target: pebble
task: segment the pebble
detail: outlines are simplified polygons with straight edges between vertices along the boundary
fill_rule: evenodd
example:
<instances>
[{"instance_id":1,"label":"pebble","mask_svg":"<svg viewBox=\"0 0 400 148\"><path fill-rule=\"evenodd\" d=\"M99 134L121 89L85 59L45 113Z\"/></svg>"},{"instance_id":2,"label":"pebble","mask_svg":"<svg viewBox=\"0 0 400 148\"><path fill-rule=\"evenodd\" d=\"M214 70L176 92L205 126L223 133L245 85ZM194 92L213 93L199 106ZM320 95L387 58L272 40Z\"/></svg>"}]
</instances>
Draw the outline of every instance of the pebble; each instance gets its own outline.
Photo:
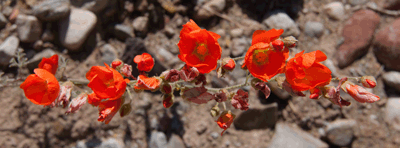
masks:
<instances>
[{"instance_id":1,"label":"pebble","mask_svg":"<svg viewBox=\"0 0 400 148\"><path fill-rule=\"evenodd\" d=\"M43 57L48 58L57 53L55 52L51 49L46 49L38 53L36 53L28 62L28 66L27 64L28 69L32 70L38 67L38 65L42 59Z\"/></svg>"},{"instance_id":2,"label":"pebble","mask_svg":"<svg viewBox=\"0 0 400 148\"><path fill-rule=\"evenodd\" d=\"M354 136L354 129L356 125L357 122L355 120L349 119L338 119L340 120L336 120L328 125L326 128L326 136L330 143L343 147L345 146L349 146L353 140Z\"/></svg>"},{"instance_id":3,"label":"pebble","mask_svg":"<svg viewBox=\"0 0 400 148\"><path fill-rule=\"evenodd\" d=\"M150 138L149 144L149 148L165 148L165 147L167 144L167 140L166 135L162 132L156 131L152 131Z\"/></svg>"},{"instance_id":4,"label":"pebble","mask_svg":"<svg viewBox=\"0 0 400 148\"><path fill-rule=\"evenodd\" d=\"M275 125L278 120L278 105L275 101L274 103L266 105L261 108L252 108L239 114L234 121L235 128L244 130L261 129L266 129L266 128L275 126Z\"/></svg>"},{"instance_id":5,"label":"pebble","mask_svg":"<svg viewBox=\"0 0 400 148\"><path fill-rule=\"evenodd\" d=\"M5 66L9 65L9 62L12 57L14 57L17 51L19 44L19 39L17 37L13 36L9 36L9 37L5 39L3 43L0 44L0 66Z\"/></svg>"},{"instance_id":6,"label":"pebble","mask_svg":"<svg viewBox=\"0 0 400 148\"><path fill-rule=\"evenodd\" d=\"M383 64L385 68L400 71L400 49L400 40L399 36L400 32L400 18L397 18L393 23L386 27L380 30L375 34L374 45L374 53L379 62Z\"/></svg>"},{"instance_id":7,"label":"pebble","mask_svg":"<svg viewBox=\"0 0 400 148\"><path fill-rule=\"evenodd\" d=\"M223 11L226 5L226 1L224 0L212 0L207 2L203 5L198 5L199 9L196 11L195 18L198 19L206 19L211 17L215 15L216 14L211 11L221 12Z\"/></svg>"},{"instance_id":8,"label":"pebble","mask_svg":"<svg viewBox=\"0 0 400 148\"><path fill-rule=\"evenodd\" d=\"M41 37L41 40L44 42L50 42L54 40L54 35L52 31L50 29L46 28L43 33Z\"/></svg>"},{"instance_id":9,"label":"pebble","mask_svg":"<svg viewBox=\"0 0 400 148\"><path fill-rule=\"evenodd\" d=\"M148 17L144 16L139 16L141 17L138 17L134 19L132 24L135 30L136 31L143 32L143 33L147 31L149 22L147 21L149 20Z\"/></svg>"},{"instance_id":10,"label":"pebble","mask_svg":"<svg viewBox=\"0 0 400 148\"><path fill-rule=\"evenodd\" d=\"M386 104L385 113L385 121L392 127L397 130L400 130L400 98L398 97L394 97L396 98L388 98L388 100Z\"/></svg>"},{"instance_id":11,"label":"pebble","mask_svg":"<svg viewBox=\"0 0 400 148\"><path fill-rule=\"evenodd\" d=\"M125 25L121 24L118 24L114 26L114 30L113 32L116 37L121 40L124 41L126 40L126 38L132 37L136 36L134 34L134 29L130 26Z\"/></svg>"},{"instance_id":12,"label":"pebble","mask_svg":"<svg viewBox=\"0 0 400 148\"><path fill-rule=\"evenodd\" d=\"M124 145L120 142L117 140L113 138L110 138L106 140L101 143L101 145L97 148L124 148Z\"/></svg>"},{"instance_id":13,"label":"pebble","mask_svg":"<svg viewBox=\"0 0 400 148\"><path fill-rule=\"evenodd\" d=\"M344 42L340 46L338 50L337 57L338 65L340 68L344 68L354 62L355 60L364 55L368 52L368 47L375 31L375 30L379 24L380 20L380 16L372 10L364 9L366 10L360 10L354 13L352 17L348 20L345 23L342 34L344 38Z\"/></svg>"},{"instance_id":14,"label":"pebble","mask_svg":"<svg viewBox=\"0 0 400 148\"><path fill-rule=\"evenodd\" d=\"M324 25L322 23L318 22L313 22L309 21L305 24L305 28L304 30L305 34L311 37L317 37L317 38L322 36L324 32Z\"/></svg>"},{"instance_id":15,"label":"pebble","mask_svg":"<svg viewBox=\"0 0 400 148\"><path fill-rule=\"evenodd\" d=\"M269 17L263 21L263 24L267 25L269 28L282 29L284 30L284 34L283 32L282 36L294 36L296 37L300 35L300 31L298 27L294 21L284 12L280 11L274 11Z\"/></svg>"},{"instance_id":16,"label":"pebble","mask_svg":"<svg viewBox=\"0 0 400 148\"><path fill-rule=\"evenodd\" d=\"M109 3L109 0L87 0L82 4L81 8L84 9L86 9L95 13L98 13L105 9L108 5Z\"/></svg>"},{"instance_id":17,"label":"pebble","mask_svg":"<svg viewBox=\"0 0 400 148\"><path fill-rule=\"evenodd\" d=\"M234 38L242 36L244 31L242 28L234 28L236 29L232 29L230 32L230 35Z\"/></svg>"},{"instance_id":18,"label":"pebble","mask_svg":"<svg viewBox=\"0 0 400 148\"><path fill-rule=\"evenodd\" d=\"M65 46L68 50L73 51L77 51L82 45L85 41L89 34L93 29L94 28L97 21L97 18L95 14L89 11L81 9L71 9L71 12L69 18L66 18L61 21L59 29L59 38L63 46Z\"/></svg>"},{"instance_id":19,"label":"pebble","mask_svg":"<svg viewBox=\"0 0 400 148\"><path fill-rule=\"evenodd\" d=\"M19 14L16 19L16 21L18 36L19 37L21 42L25 42L30 43L35 42L35 41L40 39L42 32L42 23L34 16Z\"/></svg>"},{"instance_id":20,"label":"pebble","mask_svg":"<svg viewBox=\"0 0 400 148\"><path fill-rule=\"evenodd\" d=\"M220 135L221 134L217 132L213 132L210 134L213 139L217 139Z\"/></svg>"},{"instance_id":21,"label":"pebble","mask_svg":"<svg viewBox=\"0 0 400 148\"><path fill-rule=\"evenodd\" d=\"M327 13L329 17L336 20L340 20L344 18L345 15L344 10L344 5L340 2L332 2L324 6L324 9L326 13Z\"/></svg>"},{"instance_id":22,"label":"pebble","mask_svg":"<svg viewBox=\"0 0 400 148\"><path fill-rule=\"evenodd\" d=\"M389 71L391 72L387 72L382 75L384 81L386 85L387 85L392 88L394 88L398 91L400 91L400 72L394 71Z\"/></svg>"},{"instance_id":23,"label":"pebble","mask_svg":"<svg viewBox=\"0 0 400 148\"><path fill-rule=\"evenodd\" d=\"M234 38L231 43L232 45L231 44L232 49L231 51L231 55L234 57L242 56L247 50L250 47L251 43L247 41L246 37L242 37L240 38Z\"/></svg>"},{"instance_id":24,"label":"pebble","mask_svg":"<svg viewBox=\"0 0 400 148\"><path fill-rule=\"evenodd\" d=\"M275 135L274 135L268 148L327 148L328 146L327 144L319 139L314 137L310 134L304 131L297 127L293 127L283 123L278 123L275 127Z\"/></svg>"},{"instance_id":25,"label":"pebble","mask_svg":"<svg viewBox=\"0 0 400 148\"><path fill-rule=\"evenodd\" d=\"M0 29L1 29L6 26L6 25L8 22L7 18L1 13L0 14Z\"/></svg>"},{"instance_id":26,"label":"pebble","mask_svg":"<svg viewBox=\"0 0 400 148\"><path fill-rule=\"evenodd\" d=\"M368 2L370 0L349 0L349 2L352 6L361 5L362 5Z\"/></svg>"},{"instance_id":27,"label":"pebble","mask_svg":"<svg viewBox=\"0 0 400 148\"><path fill-rule=\"evenodd\" d=\"M34 6L32 10L33 11L33 15L37 17L39 19L45 21L56 21L62 18L67 17L70 12L70 4L69 0L46 0L39 4Z\"/></svg>"},{"instance_id":28,"label":"pebble","mask_svg":"<svg viewBox=\"0 0 400 148\"><path fill-rule=\"evenodd\" d=\"M43 41L41 40L37 40L33 45L34 50L39 51L42 49L43 45Z\"/></svg>"},{"instance_id":29,"label":"pebble","mask_svg":"<svg viewBox=\"0 0 400 148\"><path fill-rule=\"evenodd\" d=\"M116 59L118 59L118 55L115 48L109 44L106 44L101 47L100 51L102 55L102 61L109 65Z\"/></svg>"},{"instance_id":30,"label":"pebble","mask_svg":"<svg viewBox=\"0 0 400 148\"><path fill-rule=\"evenodd\" d=\"M185 148L184 142L182 140L178 135L172 134L172 135L168 142L167 148Z\"/></svg>"}]
</instances>

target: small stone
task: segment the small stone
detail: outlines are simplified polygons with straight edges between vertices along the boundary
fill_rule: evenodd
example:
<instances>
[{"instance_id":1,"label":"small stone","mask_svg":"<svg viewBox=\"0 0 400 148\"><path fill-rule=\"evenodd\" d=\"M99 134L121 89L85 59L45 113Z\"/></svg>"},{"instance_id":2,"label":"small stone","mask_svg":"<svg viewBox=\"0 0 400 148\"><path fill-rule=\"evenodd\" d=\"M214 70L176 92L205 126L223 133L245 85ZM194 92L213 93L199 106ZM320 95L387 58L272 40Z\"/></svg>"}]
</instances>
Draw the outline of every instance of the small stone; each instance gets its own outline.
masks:
<instances>
[{"instance_id":1,"label":"small stone","mask_svg":"<svg viewBox=\"0 0 400 148\"><path fill-rule=\"evenodd\" d=\"M389 87L394 88L398 91L400 91L400 72L394 71L389 71L391 72L387 72L382 75L384 81Z\"/></svg>"},{"instance_id":2,"label":"small stone","mask_svg":"<svg viewBox=\"0 0 400 148\"><path fill-rule=\"evenodd\" d=\"M148 19L149 21L148 17L144 16L139 16L141 17L138 17L134 19L132 24L135 30L136 31L143 32L143 33L147 32L148 22L149 24Z\"/></svg>"},{"instance_id":3,"label":"small stone","mask_svg":"<svg viewBox=\"0 0 400 148\"><path fill-rule=\"evenodd\" d=\"M19 37L21 42L26 42L30 43L35 42L35 41L40 39L42 31L42 25L40 21L34 16L32 16L20 14L20 15L17 16L16 21L18 36Z\"/></svg>"},{"instance_id":4,"label":"small stone","mask_svg":"<svg viewBox=\"0 0 400 148\"><path fill-rule=\"evenodd\" d=\"M54 36L53 32L49 29L46 28L41 37L41 40L44 42L50 42L54 40Z\"/></svg>"},{"instance_id":5,"label":"small stone","mask_svg":"<svg viewBox=\"0 0 400 148\"><path fill-rule=\"evenodd\" d=\"M388 100L386 104L385 115L385 121L392 127L397 130L400 130L400 98L398 97L394 97L396 98L388 98Z\"/></svg>"},{"instance_id":6,"label":"small stone","mask_svg":"<svg viewBox=\"0 0 400 148\"><path fill-rule=\"evenodd\" d=\"M337 60L340 68L344 68L352 63L358 58L364 55L368 52L368 48L376 28L379 24L380 20L380 16L372 10L364 9L366 10L360 10L354 13L350 19L346 21L342 34L344 38L343 44L339 46Z\"/></svg>"},{"instance_id":7,"label":"small stone","mask_svg":"<svg viewBox=\"0 0 400 148\"><path fill-rule=\"evenodd\" d=\"M212 11L221 12L224 10L226 3L226 1L224 0L212 0L210 1L209 1L203 5L198 5L198 11L196 11L195 18L200 19L206 19L211 17L215 15L216 14Z\"/></svg>"},{"instance_id":8,"label":"small stone","mask_svg":"<svg viewBox=\"0 0 400 148\"><path fill-rule=\"evenodd\" d=\"M85 41L89 34L93 29L94 28L97 21L97 18L95 14L89 11L81 9L71 9L71 12L69 17L62 20L61 19L59 30L59 36L61 44L71 51L77 51L82 45Z\"/></svg>"},{"instance_id":9,"label":"small stone","mask_svg":"<svg viewBox=\"0 0 400 148\"><path fill-rule=\"evenodd\" d=\"M12 57L14 57L17 51L19 44L19 39L17 37L13 36L9 36L4 42L0 44L0 66L5 66L9 65L9 62Z\"/></svg>"},{"instance_id":10,"label":"small stone","mask_svg":"<svg viewBox=\"0 0 400 148\"><path fill-rule=\"evenodd\" d=\"M116 59L118 59L118 55L115 48L112 46L108 44L106 44L101 47L100 51L102 55L102 61L107 64L109 65Z\"/></svg>"},{"instance_id":11,"label":"small stone","mask_svg":"<svg viewBox=\"0 0 400 148\"><path fill-rule=\"evenodd\" d=\"M113 32L116 37L121 40L125 41L127 37L128 38L136 36L134 34L134 29L130 26L125 25L121 24L116 24L118 25L115 25L113 30L114 30Z\"/></svg>"},{"instance_id":12,"label":"small stone","mask_svg":"<svg viewBox=\"0 0 400 148\"><path fill-rule=\"evenodd\" d=\"M224 29L219 29L214 32L221 36L225 36L226 32Z\"/></svg>"},{"instance_id":13,"label":"small stone","mask_svg":"<svg viewBox=\"0 0 400 148\"><path fill-rule=\"evenodd\" d=\"M323 35L324 31L324 25L322 23L318 22L312 22L310 21L305 24L305 28L304 30L305 34L311 37L317 37L317 38Z\"/></svg>"},{"instance_id":14,"label":"small stone","mask_svg":"<svg viewBox=\"0 0 400 148\"><path fill-rule=\"evenodd\" d=\"M344 12L344 7L342 3L340 2L332 2L324 6L325 11L327 12L328 16L336 20L340 20L344 18L345 13Z\"/></svg>"},{"instance_id":15,"label":"small stone","mask_svg":"<svg viewBox=\"0 0 400 148\"><path fill-rule=\"evenodd\" d=\"M358 5L362 5L368 2L370 0L350 0L349 3L354 6Z\"/></svg>"},{"instance_id":16,"label":"small stone","mask_svg":"<svg viewBox=\"0 0 400 148\"><path fill-rule=\"evenodd\" d=\"M296 37L300 35L300 31L294 20L291 19L285 12L281 11L276 11L272 13L271 14L268 18L263 21L263 24L267 25L269 28L282 29L284 30L284 33L281 35L284 36L294 36Z\"/></svg>"},{"instance_id":17,"label":"small stone","mask_svg":"<svg viewBox=\"0 0 400 148\"><path fill-rule=\"evenodd\" d=\"M169 140L168 143L167 148L185 148L185 146L181 138L177 135L173 134Z\"/></svg>"},{"instance_id":18,"label":"small stone","mask_svg":"<svg viewBox=\"0 0 400 148\"><path fill-rule=\"evenodd\" d=\"M218 138L220 134L217 132L213 132L212 131L211 136L213 139L217 139Z\"/></svg>"},{"instance_id":19,"label":"small stone","mask_svg":"<svg viewBox=\"0 0 400 148\"><path fill-rule=\"evenodd\" d=\"M326 128L326 136L330 143L343 147L345 146L349 146L353 140L354 136L354 129L356 125L356 121L351 119L338 119L340 120L336 120L328 125Z\"/></svg>"},{"instance_id":20,"label":"small stone","mask_svg":"<svg viewBox=\"0 0 400 148\"><path fill-rule=\"evenodd\" d=\"M386 27L376 33L374 41L374 53L379 62L383 64L386 68L395 70L400 71L400 59L400 47L400 38L398 37L400 33L400 17L393 22L393 23Z\"/></svg>"},{"instance_id":21,"label":"small stone","mask_svg":"<svg viewBox=\"0 0 400 148\"><path fill-rule=\"evenodd\" d=\"M70 11L70 4L69 0L47 0L33 7L33 15L37 17L39 19L45 21L56 21L62 18L67 17Z\"/></svg>"},{"instance_id":22,"label":"small stone","mask_svg":"<svg viewBox=\"0 0 400 148\"><path fill-rule=\"evenodd\" d=\"M0 29L1 29L6 26L6 25L8 22L7 18L1 13L0 14Z\"/></svg>"},{"instance_id":23,"label":"small stone","mask_svg":"<svg viewBox=\"0 0 400 148\"><path fill-rule=\"evenodd\" d=\"M278 120L278 105L275 101L274 103L266 105L261 108L250 108L249 110L245 111L238 115L234 121L235 128L242 129L242 130L263 129L275 126L275 125Z\"/></svg>"},{"instance_id":24,"label":"small stone","mask_svg":"<svg viewBox=\"0 0 400 148\"><path fill-rule=\"evenodd\" d=\"M243 35L244 30L240 28L234 28L236 29L232 29L230 32L231 36L234 38L239 37Z\"/></svg>"},{"instance_id":25,"label":"small stone","mask_svg":"<svg viewBox=\"0 0 400 148\"><path fill-rule=\"evenodd\" d=\"M109 0L87 0L82 4L81 8L84 9L86 9L95 13L99 13L100 12L106 8L109 2Z\"/></svg>"},{"instance_id":26,"label":"small stone","mask_svg":"<svg viewBox=\"0 0 400 148\"><path fill-rule=\"evenodd\" d=\"M232 45L231 44L232 49L231 51L231 55L234 57L242 56L245 51L250 47L251 43L248 42L246 38L247 37L243 37L239 38L234 38L231 43Z\"/></svg>"},{"instance_id":27,"label":"small stone","mask_svg":"<svg viewBox=\"0 0 400 148\"><path fill-rule=\"evenodd\" d=\"M164 29L165 34L169 37L173 37L175 34L176 33L173 27L168 26L167 25Z\"/></svg>"},{"instance_id":28,"label":"small stone","mask_svg":"<svg viewBox=\"0 0 400 148\"><path fill-rule=\"evenodd\" d=\"M293 127L283 123L278 123L275 127L275 134L271 141L270 146L269 144L268 148L290 148L294 147L299 148L327 148L328 146L326 143L317 138L313 137L313 136L297 127Z\"/></svg>"},{"instance_id":29,"label":"small stone","mask_svg":"<svg viewBox=\"0 0 400 148\"><path fill-rule=\"evenodd\" d=\"M97 148L123 148L124 146L122 143L117 140L113 138L110 138L102 142L100 146Z\"/></svg>"},{"instance_id":30,"label":"small stone","mask_svg":"<svg viewBox=\"0 0 400 148\"><path fill-rule=\"evenodd\" d=\"M157 131L153 131L151 134L150 138L149 147L150 148L164 148L167 144L167 140L166 135L162 132Z\"/></svg>"},{"instance_id":31,"label":"small stone","mask_svg":"<svg viewBox=\"0 0 400 148\"><path fill-rule=\"evenodd\" d=\"M33 58L28 61L28 66L27 64L28 69L32 70L36 68L37 68L38 65L42 59L43 57L48 58L57 53L50 49L46 49L34 55Z\"/></svg>"},{"instance_id":32,"label":"small stone","mask_svg":"<svg viewBox=\"0 0 400 148\"><path fill-rule=\"evenodd\" d=\"M41 40L37 40L33 45L34 50L39 51L42 49L43 45L43 41Z\"/></svg>"}]
</instances>

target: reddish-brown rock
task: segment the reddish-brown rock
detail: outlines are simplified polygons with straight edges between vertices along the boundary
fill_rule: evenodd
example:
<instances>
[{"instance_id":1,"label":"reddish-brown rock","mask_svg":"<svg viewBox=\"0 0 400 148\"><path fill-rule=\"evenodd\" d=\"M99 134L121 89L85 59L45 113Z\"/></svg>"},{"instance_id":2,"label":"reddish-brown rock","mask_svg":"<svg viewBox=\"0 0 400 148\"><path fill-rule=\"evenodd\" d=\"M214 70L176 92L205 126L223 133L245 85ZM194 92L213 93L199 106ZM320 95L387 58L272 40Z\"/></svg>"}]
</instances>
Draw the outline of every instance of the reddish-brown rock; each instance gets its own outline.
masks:
<instances>
[{"instance_id":1,"label":"reddish-brown rock","mask_svg":"<svg viewBox=\"0 0 400 148\"><path fill-rule=\"evenodd\" d=\"M378 32L375 37L374 42L374 53L380 63L384 64L386 68L392 69L395 70L400 71L400 18L398 18L391 24Z\"/></svg>"},{"instance_id":2,"label":"reddish-brown rock","mask_svg":"<svg viewBox=\"0 0 400 148\"><path fill-rule=\"evenodd\" d=\"M358 58L366 54L367 53L370 42L373 37L374 32L380 21L380 16L373 11L369 10L360 10L355 12L351 18L347 20L343 29L343 33L342 34L344 38L344 43L339 47L338 52L337 58L340 68L343 68L349 65L353 62Z\"/></svg>"}]
</instances>

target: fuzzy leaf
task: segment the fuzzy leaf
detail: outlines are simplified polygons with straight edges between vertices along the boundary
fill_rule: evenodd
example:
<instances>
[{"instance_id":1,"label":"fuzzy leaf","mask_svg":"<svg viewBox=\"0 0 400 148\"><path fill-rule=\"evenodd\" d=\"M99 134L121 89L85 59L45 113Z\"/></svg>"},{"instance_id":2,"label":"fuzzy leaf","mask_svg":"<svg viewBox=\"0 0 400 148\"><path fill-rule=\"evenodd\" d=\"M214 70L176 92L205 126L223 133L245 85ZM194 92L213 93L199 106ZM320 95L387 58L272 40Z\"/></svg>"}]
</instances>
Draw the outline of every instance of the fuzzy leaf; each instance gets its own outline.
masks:
<instances>
[{"instance_id":1,"label":"fuzzy leaf","mask_svg":"<svg viewBox=\"0 0 400 148\"><path fill-rule=\"evenodd\" d=\"M189 89L185 91L184 92L182 96L184 98L188 100L189 101L193 102L197 104L201 104L206 103L211 100L215 99L215 96L207 92L207 89L202 86L203 87L197 87Z\"/></svg>"}]
</instances>

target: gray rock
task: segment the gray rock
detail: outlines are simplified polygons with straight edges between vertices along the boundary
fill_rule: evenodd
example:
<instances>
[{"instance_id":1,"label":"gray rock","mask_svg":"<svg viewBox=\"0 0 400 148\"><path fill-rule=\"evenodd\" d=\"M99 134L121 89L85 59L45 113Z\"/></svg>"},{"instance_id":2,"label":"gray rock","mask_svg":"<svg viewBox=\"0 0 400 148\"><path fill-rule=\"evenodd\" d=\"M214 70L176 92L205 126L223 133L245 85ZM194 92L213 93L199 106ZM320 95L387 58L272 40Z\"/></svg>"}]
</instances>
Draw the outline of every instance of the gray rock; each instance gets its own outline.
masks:
<instances>
[{"instance_id":1,"label":"gray rock","mask_svg":"<svg viewBox=\"0 0 400 148\"><path fill-rule=\"evenodd\" d=\"M45 21L56 21L62 18L67 17L70 11L70 4L69 0L47 0L33 7L33 15L34 15L39 19Z\"/></svg>"},{"instance_id":2,"label":"gray rock","mask_svg":"<svg viewBox=\"0 0 400 148\"><path fill-rule=\"evenodd\" d=\"M113 30L114 30L113 32L116 37L121 40L125 41L126 39L127 38L136 36L134 34L134 29L130 26L125 25L121 24L118 24L114 26Z\"/></svg>"},{"instance_id":3,"label":"gray rock","mask_svg":"<svg viewBox=\"0 0 400 148\"><path fill-rule=\"evenodd\" d=\"M97 148L124 148L124 145L120 142L113 138L110 138L106 140L107 141L102 142L100 146Z\"/></svg>"},{"instance_id":4,"label":"gray rock","mask_svg":"<svg viewBox=\"0 0 400 148\"><path fill-rule=\"evenodd\" d=\"M309 21L305 24L305 28L304 30L305 34L311 37L319 37L323 35L324 31L324 25L322 23L318 22L313 22Z\"/></svg>"},{"instance_id":5,"label":"gray rock","mask_svg":"<svg viewBox=\"0 0 400 148\"><path fill-rule=\"evenodd\" d=\"M0 29L1 29L6 26L6 25L8 22L7 18L1 13L0 14Z\"/></svg>"},{"instance_id":6,"label":"gray rock","mask_svg":"<svg viewBox=\"0 0 400 148\"><path fill-rule=\"evenodd\" d=\"M220 135L221 134L217 132L213 132L212 131L211 136L213 139L217 139Z\"/></svg>"},{"instance_id":7,"label":"gray rock","mask_svg":"<svg viewBox=\"0 0 400 148\"><path fill-rule=\"evenodd\" d=\"M112 62L113 61L118 58L118 55L115 48L112 46L108 44L106 44L101 47L100 51L102 55L102 61L106 63L107 64L111 64Z\"/></svg>"},{"instance_id":8,"label":"gray rock","mask_svg":"<svg viewBox=\"0 0 400 148\"><path fill-rule=\"evenodd\" d=\"M181 138L178 136L174 134L173 134L169 140L168 143L167 148L185 148L185 146Z\"/></svg>"},{"instance_id":9,"label":"gray rock","mask_svg":"<svg viewBox=\"0 0 400 148\"><path fill-rule=\"evenodd\" d=\"M0 66L5 66L9 65L9 62L12 57L14 57L17 51L19 44L19 39L17 37L13 36L9 36L1 45L0 43Z\"/></svg>"},{"instance_id":10,"label":"gray rock","mask_svg":"<svg viewBox=\"0 0 400 148\"><path fill-rule=\"evenodd\" d=\"M353 140L355 131L354 129L356 125L356 121L355 120L347 119L342 120L338 119L340 120L336 120L333 122L328 124L325 131L326 131L326 136L330 143L343 147L345 146L349 146Z\"/></svg>"},{"instance_id":11,"label":"gray rock","mask_svg":"<svg viewBox=\"0 0 400 148\"><path fill-rule=\"evenodd\" d=\"M247 41L246 37L242 37L240 38L234 38L231 43L232 45L231 44L232 49L231 51L231 55L234 57L242 56L247 50L250 47L251 43Z\"/></svg>"},{"instance_id":12,"label":"gray rock","mask_svg":"<svg viewBox=\"0 0 400 148\"><path fill-rule=\"evenodd\" d=\"M282 29L284 30L283 36L294 36L296 37L300 35L300 31L298 27L294 21L284 12L280 11L276 11L272 13L271 14L268 18L263 21L263 23L269 27L269 28Z\"/></svg>"},{"instance_id":13,"label":"gray rock","mask_svg":"<svg viewBox=\"0 0 400 148\"><path fill-rule=\"evenodd\" d=\"M48 58L57 53L55 52L51 49L46 49L34 55L33 58L31 58L28 62L28 66L27 64L28 69L32 70L38 67L38 65L42 59L43 57Z\"/></svg>"},{"instance_id":14,"label":"gray rock","mask_svg":"<svg viewBox=\"0 0 400 148\"><path fill-rule=\"evenodd\" d=\"M276 123L278 119L278 112L277 114L278 109L278 105L276 102L261 108L250 108L249 110L245 111L238 115L234 121L235 128L246 130L259 129L264 129L269 127L273 127Z\"/></svg>"},{"instance_id":15,"label":"gray rock","mask_svg":"<svg viewBox=\"0 0 400 148\"><path fill-rule=\"evenodd\" d=\"M328 15L328 16L332 18L332 19L339 20L343 19L345 14L344 11L344 7L342 3L340 2L332 2L324 6L325 11Z\"/></svg>"},{"instance_id":16,"label":"gray rock","mask_svg":"<svg viewBox=\"0 0 400 148\"><path fill-rule=\"evenodd\" d=\"M359 5L361 5L366 3L370 0L349 0L349 3L354 6Z\"/></svg>"},{"instance_id":17,"label":"gray rock","mask_svg":"<svg viewBox=\"0 0 400 148\"><path fill-rule=\"evenodd\" d=\"M137 31L142 32L146 32L148 28L146 27L148 27L148 23L149 21L148 17L144 16L139 16L141 17L138 17L134 19L132 24L136 32Z\"/></svg>"},{"instance_id":18,"label":"gray rock","mask_svg":"<svg viewBox=\"0 0 400 148\"><path fill-rule=\"evenodd\" d=\"M84 141L81 141L77 142L77 143L75 148L87 148L87 147Z\"/></svg>"},{"instance_id":19,"label":"gray rock","mask_svg":"<svg viewBox=\"0 0 400 148\"><path fill-rule=\"evenodd\" d=\"M162 132L157 131L153 131L151 134L149 145L149 148L165 148L167 144L167 142L166 135Z\"/></svg>"},{"instance_id":20,"label":"gray rock","mask_svg":"<svg viewBox=\"0 0 400 148\"><path fill-rule=\"evenodd\" d=\"M236 29L232 29L230 32L230 35L234 38L242 36L244 31L242 28L234 28Z\"/></svg>"},{"instance_id":21,"label":"gray rock","mask_svg":"<svg viewBox=\"0 0 400 148\"><path fill-rule=\"evenodd\" d=\"M389 71L391 72L386 72L386 73L382 75L383 79L388 86L394 88L398 91L400 91L400 72L394 71Z\"/></svg>"},{"instance_id":22,"label":"gray rock","mask_svg":"<svg viewBox=\"0 0 400 148\"><path fill-rule=\"evenodd\" d=\"M89 34L93 29L94 28L97 21L97 18L95 14L89 11L80 9L71 9L71 12L69 18L66 18L61 21L59 26L59 36L61 44L71 51L77 51L82 45L85 41Z\"/></svg>"},{"instance_id":23,"label":"gray rock","mask_svg":"<svg viewBox=\"0 0 400 148\"><path fill-rule=\"evenodd\" d=\"M45 29L45 30L42 35L41 38L42 41L46 42L50 42L54 40L54 36L53 32L49 29Z\"/></svg>"},{"instance_id":24,"label":"gray rock","mask_svg":"<svg viewBox=\"0 0 400 148\"><path fill-rule=\"evenodd\" d=\"M198 19L206 19L211 17L215 15L215 13L213 13L213 11L220 12L224 9L226 5L226 1L224 0L213 0L209 1L203 5L198 5L199 8L198 9L196 12L195 17Z\"/></svg>"},{"instance_id":25,"label":"gray rock","mask_svg":"<svg viewBox=\"0 0 400 148\"><path fill-rule=\"evenodd\" d=\"M26 42L30 43L35 42L35 41L40 39L42 32L42 25L40 21L34 16L32 16L20 14L20 15L17 16L16 21L18 35L20 39L21 42Z\"/></svg>"},{"instance_id":26,"label":"gray rock","mask_svg":"<svg viewBox=\"0 0 400 148\"><path fill-rule=\"evenodd\" d=\"M398 97L394 98L389 98L386 104L385 115L385 121L392 127L397 130L400 130L400 98Z\"/></svg>"},{"instance_id":27,"label":"gray rock","mask_svg":"<svg viewBox=\"0 0 400 148\"><path fill-rule=\"evenodd\" d=\"M100 12L106 8L109 2L109 0L87 0L82 4L81 8L86 9L95 13L99 13Z\"/></svg>"},{"instance_id":28,"label":"gray rock","mask_svg":"<svg viewBox=\"0 0 400 148\"><path fill-rule=\"evenodd\" d=\"M270 143L269 148L327 148L328 146L326 143L314 137L308 133L304 131L303 131L297 127L293 127L283 123L278 123L275 127L275 134L273 138L272 137L272 142Z\"/></svg>"}]
</instances>

